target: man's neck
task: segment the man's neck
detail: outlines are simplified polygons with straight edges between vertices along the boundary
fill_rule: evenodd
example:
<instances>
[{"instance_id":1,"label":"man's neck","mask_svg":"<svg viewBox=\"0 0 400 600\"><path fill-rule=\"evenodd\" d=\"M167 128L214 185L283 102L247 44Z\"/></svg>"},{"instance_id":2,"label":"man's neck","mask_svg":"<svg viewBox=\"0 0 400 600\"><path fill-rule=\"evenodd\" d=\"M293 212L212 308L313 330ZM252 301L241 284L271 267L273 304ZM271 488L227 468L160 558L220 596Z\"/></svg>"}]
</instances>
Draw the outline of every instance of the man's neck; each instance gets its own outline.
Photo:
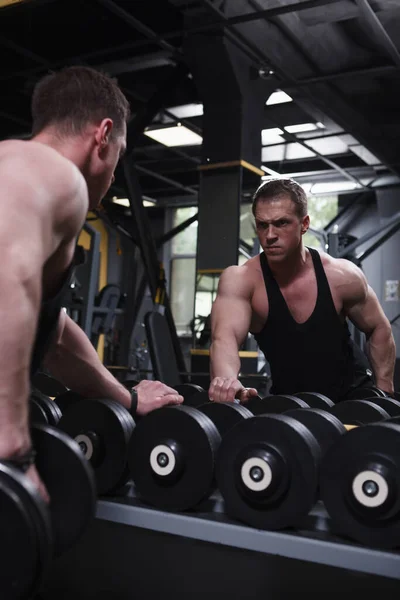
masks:
<instances>
[{"instance_id":1,"label":"man's neck","mask_svg":"<svg viewBox=\"0 0 400 600\"><path fill-rule=\"evenodd\" d=\"M302 243L301 246L292 254L283 261L279 262L268 262L269 266L274 277L279 284L283 285L292 281L302 273L306 266L309 252Z\"/></svg>"},{"instance_id":2,"label":"man's neck","mask_svg":"<svg viewBox=\"0 0 400 600\"><path fill-rule=\"evenodd\" d=\"M46 145L52 148L67 159L74 163L83 173L87 160L87 150L84 139L80 136L60 136L57 132L47 128L32 138L32 141Z\"/></svg>"}]
</instances>

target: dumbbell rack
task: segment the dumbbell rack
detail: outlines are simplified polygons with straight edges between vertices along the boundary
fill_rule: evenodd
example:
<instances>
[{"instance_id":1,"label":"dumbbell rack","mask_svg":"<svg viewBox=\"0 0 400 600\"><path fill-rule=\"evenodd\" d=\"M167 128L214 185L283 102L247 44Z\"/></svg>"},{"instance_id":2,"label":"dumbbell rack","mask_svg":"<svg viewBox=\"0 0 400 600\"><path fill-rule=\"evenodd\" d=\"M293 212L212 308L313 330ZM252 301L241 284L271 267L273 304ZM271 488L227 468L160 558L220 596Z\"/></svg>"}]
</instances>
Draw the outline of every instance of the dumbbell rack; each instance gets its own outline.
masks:
<instances>
[{"instance_id":1,"label":"dumbbell rack","mask_svg":"<svg viewBox=\"0 0 400 600\"><path fill-rule=\"evenodd\" d=\"M383 596L400 592L400 552L388 551L360 546L333 535L330 531L329 519L322 505L317 505L304 522L293 532L262 531L242 525L227 518L223 511L223 502L217 493L191 513L169 513L151 508L137 499L132 486L124 497L99 500L97 508L97 516L88 533L75 548L54 563L41 595L42 600L58 597L77 600L131 599L173 598L177 600L204 598L255 599L282 599L306 590L309 599L311 589L319 590L317 596L322 593L353 597L355 592L377 590Z\"/></svg>"}]
</instances>

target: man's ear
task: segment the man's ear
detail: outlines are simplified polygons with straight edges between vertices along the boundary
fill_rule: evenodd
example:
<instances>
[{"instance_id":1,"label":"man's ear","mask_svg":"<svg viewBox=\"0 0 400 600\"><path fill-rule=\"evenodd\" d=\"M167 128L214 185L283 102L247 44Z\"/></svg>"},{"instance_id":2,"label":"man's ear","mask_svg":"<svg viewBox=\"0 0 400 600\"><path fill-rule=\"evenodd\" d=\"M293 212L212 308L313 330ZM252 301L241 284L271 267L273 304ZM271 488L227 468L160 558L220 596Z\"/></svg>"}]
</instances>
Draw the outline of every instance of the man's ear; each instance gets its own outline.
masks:
<instances>
[{"instance_id":1,"label":"man's ear","mask_svg":"<svg viewBox=\"0 0 400 600\"><path fill-rule=\"evenodd\" d=\"M308 231L310 223L310 220L309 215L307 215L303 218L302 223L302 234L304 234Z\"/></svg>"},{"instance_id":2,"label":"man's ear","mask_svg":"<svg viewBox=\"0 0 400 600\"><path fill-rule=\"evenodd\" d=\"M113 127L113 121L108 118L102 120L98 127L96 131L96 141L100 148L104 149L108 144L110 140Z\"/></svg>"}]
</instances>

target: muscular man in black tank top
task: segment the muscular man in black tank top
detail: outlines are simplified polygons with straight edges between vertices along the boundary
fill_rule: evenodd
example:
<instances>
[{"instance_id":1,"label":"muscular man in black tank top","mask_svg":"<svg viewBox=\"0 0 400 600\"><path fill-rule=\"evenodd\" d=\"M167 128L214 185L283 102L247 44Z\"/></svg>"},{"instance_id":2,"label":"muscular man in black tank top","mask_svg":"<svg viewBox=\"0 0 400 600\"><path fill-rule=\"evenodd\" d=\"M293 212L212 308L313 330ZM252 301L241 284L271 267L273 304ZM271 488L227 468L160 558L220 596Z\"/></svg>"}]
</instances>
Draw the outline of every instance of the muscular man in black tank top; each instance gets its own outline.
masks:
<instances>
[{"instance_id":1,"label":"muscular man in black tank top","mask_svg":"<svg viewBox=\"0 0 400 600\"><path fill-rule=\"evenodd\" d=\"M271 368L272 393L293 393L303 391L322 392L336 402L344 398L352 387L370 382L392 394L395 357L395 346L390 324L362 271L349 260L335 259L327 254L304 246L302 237L309 227L306 196L303 189L291 179L277 179L264 182L254 195L253 206L257 232L263 252L240 266L228 267L221 276L217 296L212 309L212 343L210 349L211 373L210 397L215 401L232 401L235 397L245 402L248 397L257 393L255 389L246 390L237 379L240 367L238 350L249 332L253 333ZM349 319L367 336L367 357L351 340L347 323Z\"/></svg>"}]
</instances>

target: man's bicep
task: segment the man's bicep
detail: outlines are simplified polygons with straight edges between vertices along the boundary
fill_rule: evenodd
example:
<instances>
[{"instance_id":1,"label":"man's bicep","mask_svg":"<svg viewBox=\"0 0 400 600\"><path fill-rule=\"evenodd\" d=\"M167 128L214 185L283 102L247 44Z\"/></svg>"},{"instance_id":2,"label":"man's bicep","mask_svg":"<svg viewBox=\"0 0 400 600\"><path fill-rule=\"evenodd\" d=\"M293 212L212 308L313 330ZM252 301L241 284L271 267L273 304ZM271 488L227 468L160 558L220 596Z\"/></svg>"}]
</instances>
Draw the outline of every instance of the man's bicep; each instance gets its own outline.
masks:
<instances>
[{"instance_id":1,"label":"man's bicep","mask_svg":"<svg viewBox=\"0 0 400 600\"><path fill-rule=\"evenodd\" d=\"M367 285L367 291L364 297L347 309L347 315L351 322L361 331L368 335L379 325L385 323L387 319L375 293L371 287Z\"/></svg>"},{"instance_id":2,"label":"man's bicep","mask_svg":"<svg viewBox=\"0 0 400 600\"><path fill-rule=\"evenodd\" d=\"M250 302L243 298L237 297L230 298L223 295L217 297L213 305L211 316L212 339L225 339L234 337L238 345L242 344L250 328L251 318L251 309Z\"/></svg>"}]
</instances>

